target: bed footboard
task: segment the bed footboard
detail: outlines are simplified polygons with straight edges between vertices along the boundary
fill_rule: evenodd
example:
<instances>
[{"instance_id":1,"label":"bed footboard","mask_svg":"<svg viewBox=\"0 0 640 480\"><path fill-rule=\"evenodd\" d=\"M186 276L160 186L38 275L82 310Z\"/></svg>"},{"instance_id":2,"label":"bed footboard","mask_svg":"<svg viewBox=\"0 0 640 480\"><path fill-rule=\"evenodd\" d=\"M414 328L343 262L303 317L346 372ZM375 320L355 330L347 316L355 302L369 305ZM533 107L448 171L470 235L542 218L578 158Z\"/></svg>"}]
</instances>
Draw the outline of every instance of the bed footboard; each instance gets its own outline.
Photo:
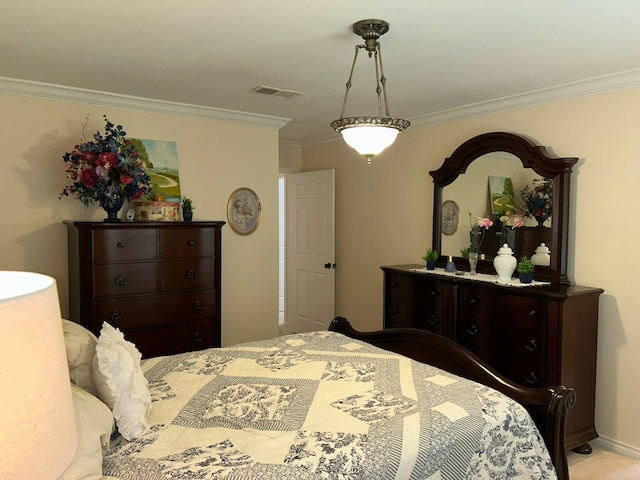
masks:
<instances>
[{"instance_id":1,"label":"bed footboard","mask_svg":"<svg viewBox=\"0 0 640 480\"><path fill-rule=\"evenodd\" d=\"M460 345L443 336L417 329L405 328L395 328L369 332L361 332L354 329L345 317L336 317L329 326L330 330L361 340L379 347L443 369L455 374L478 382L493 388L514 399L528 410L542 435L547 446L559 480L568 480L567 451L565 441L566 417L569 409L574 406L576 395L573 389L562 386L539 388L529 388L518 385L497 372L475 355Z\"/></svg>"}]
</instances>

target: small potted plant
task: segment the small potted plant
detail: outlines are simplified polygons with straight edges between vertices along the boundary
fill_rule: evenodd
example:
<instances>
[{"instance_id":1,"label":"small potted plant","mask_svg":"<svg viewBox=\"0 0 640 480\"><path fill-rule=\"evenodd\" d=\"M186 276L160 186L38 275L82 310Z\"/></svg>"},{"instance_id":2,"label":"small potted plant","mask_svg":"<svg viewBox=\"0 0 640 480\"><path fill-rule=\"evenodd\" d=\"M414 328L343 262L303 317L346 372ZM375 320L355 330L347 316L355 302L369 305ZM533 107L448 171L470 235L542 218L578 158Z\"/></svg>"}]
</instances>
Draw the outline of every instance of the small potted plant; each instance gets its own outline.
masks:
<instances>
[{"instance_id":1,"label":"small potted plant","mask_svg":"<svg viewBox=\"0 0 640 480\"><path fill-rule=\"evenodd\" d=\"M439 256L438 252L432 249L433 248L428 248L425 254L422 258L426 263L426 268L429 270L434 270L435 268L436 261L438 260Z\"/></svg>"},{"instance_id":2,"label":"small potted plant","mask_svg":"<svg viewBox=\"0 0 640 480\"><path fill-rule=\"evenodd\" d=\"M522 256L517 266L517 270L519 273L519 278L521 283L527 284L532 282L533 278L534 265L532 261L526 256Z\"/></svg>"},{"instance_id":3,"label":"small potted plant","mask_svg":"<svg viewBox=\"0 0 640 480\"><path fill-rule=\"evenodd\" d=\"M194 208L192 202L192 200L186 197L183 197L182 202L182 212L183 220L186 221L191 221L193 217L193 212Z\"/></svg>"}]
</instances>

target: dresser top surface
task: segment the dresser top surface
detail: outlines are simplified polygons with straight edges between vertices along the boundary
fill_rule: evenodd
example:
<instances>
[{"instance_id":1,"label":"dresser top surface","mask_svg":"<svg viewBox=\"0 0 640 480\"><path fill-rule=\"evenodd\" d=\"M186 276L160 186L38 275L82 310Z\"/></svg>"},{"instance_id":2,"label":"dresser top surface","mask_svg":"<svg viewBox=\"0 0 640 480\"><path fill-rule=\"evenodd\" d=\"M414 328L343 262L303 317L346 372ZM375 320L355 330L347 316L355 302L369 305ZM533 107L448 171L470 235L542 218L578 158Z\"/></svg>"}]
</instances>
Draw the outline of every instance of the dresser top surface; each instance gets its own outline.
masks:
<instances>
[{"instance_id":1,"label":"dresser top surface","mask_svg":"<svg viewBox=\"0 0 640 480\"><path fill-rule=\"evenodd\" d=\"M605 291L600 288L586 286L558 284L528 286L526 287L514 287L491 283L475 281L468 274L464 276L446 276L435 273L425 273L414 271L412 269L422 269L425 265L417 264L406 264L402 265L392 265L379 267L384 271L392 273L394 272L441 280L448 283L472 285L479 288L507 290L515 295L553 297L557 297L564 298L585 295L599 295Z\"/></svg>"},{"instance_id":2,"label":"dresser top surface","mask_svg":"<svg viewBox=\"0 0 640 480\"><path fill-rule=\"evenodd\" d=\"M150 221L139 221L105 222L76 221L66 220L63 223L69 227L97 229L130 228L156 228L160 227L165 228L221 227L227 223L224 221L214 221L172 222Z\"/></svg>"}]
</instances>

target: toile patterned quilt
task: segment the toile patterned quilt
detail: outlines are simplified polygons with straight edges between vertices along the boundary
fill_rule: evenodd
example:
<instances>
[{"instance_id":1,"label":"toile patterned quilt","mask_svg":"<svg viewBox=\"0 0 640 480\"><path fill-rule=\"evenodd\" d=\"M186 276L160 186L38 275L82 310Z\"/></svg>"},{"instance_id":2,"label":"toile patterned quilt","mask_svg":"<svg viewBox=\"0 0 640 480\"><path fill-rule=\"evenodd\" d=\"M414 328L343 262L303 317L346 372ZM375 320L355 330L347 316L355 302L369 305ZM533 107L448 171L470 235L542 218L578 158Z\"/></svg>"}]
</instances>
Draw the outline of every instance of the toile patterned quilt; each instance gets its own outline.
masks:
<instances>
[{"instance_id":1,"label":"toile patterned quilt","mask_svg":"<svg viewBox=\"0 0 640 480\"><path fill-rule=\"evenodd\" d=\"M496 391L440 370L330 331L285 336L221 349L213 349L145 360L143 367L154 401L149 419L150 433L130 443L118 436L104 458L104 474L125 480L186 479L253 479L257 480L352 479L421 479L437 480L484 479L556 479L556 475L542 439L525 409Z\"/></svg>"}]
</instances>

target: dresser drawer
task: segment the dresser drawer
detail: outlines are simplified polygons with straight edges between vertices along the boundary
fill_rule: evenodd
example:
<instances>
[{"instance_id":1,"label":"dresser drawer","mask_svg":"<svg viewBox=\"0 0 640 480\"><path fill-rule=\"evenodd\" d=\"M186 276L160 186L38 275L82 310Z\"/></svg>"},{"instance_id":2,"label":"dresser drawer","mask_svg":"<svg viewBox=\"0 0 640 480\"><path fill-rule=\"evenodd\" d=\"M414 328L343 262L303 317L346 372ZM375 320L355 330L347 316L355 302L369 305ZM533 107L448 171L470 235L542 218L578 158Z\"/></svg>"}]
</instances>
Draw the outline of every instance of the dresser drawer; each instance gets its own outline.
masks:
<instances>
[{"instance_id":1,"label":"dresser drawer","mask_svg":"<svg viewBox=\"0 0 640 480\"><path fill-rule=\"evenodd\" d=\"M178 229L168 229L160 231L160 258L167 259L196 257L203 256L209 257L214 256L214 233L213 229L205 228L182 228Z\"/></svg>"},{"instance_id":2,"label":"dresser drawer","mask_svg":"<svg viewBox=\"0 0 640 480\"><path fill-rule=\"evenodd\" d=\"M117 262L124 261L143 260L156 259L156 249L157 235L155 229L147 229L125 228L123 229L101 229L93 231L94 263Z\"/></svg>"},{"instance_id":3,"label":"dresser drawer","mask_svg":"<svg viewBox=\"0 0 640 480\"><path fill-rule=\"evenodd\" d=\"M180 260L164 262L160 263L161 291L165 292L197 288L215 288L214 259L210 258L208 259L198 259Z\"/></svg>"},{"instance_id":4,"label":"dresser drawer","mask_svg":"<svg viewBox=\"0 0 640 480\"><path fill-rule=\"evenodd\" d=\"M144 358L173 354L220 346L220 325L213 319L199 319L190 321L148 329L133 330L124 332L125 338L134 343Z\"/></svg>"},{"instance_id":5,"label":"dresser drawer","mask_svg":"<svg viewBox=\"0 0 640 480\"><path fill-rule=\"evenodd\" d=\"M509 359L516 358L530 363L544 366L546 361L547 339L543 333L537 330L508 326L502 323L489 321L482 319L462 316L458 333L458 342L469 349L481 349Z\"/></svg>"},{"instance_id":6,"label":"dresser drawer","mask_svg":"<svg viewBox=\"0 0 640 480\"><path fill-rule=\"evenodd\" d=\"M443 294L443 282L427 276L407 275L402 275L391 273L387 273L385 280L386 297L406 302L414 303L418 305L431 305L441 307Z\"/></svg>"},{"instance_id":7,"label":"dresser drawer","mask_svg":"<svg viewBox=\"0 0 640 480\"><path fill-rule=\"evenodd\" d=\"M173 323L194 319L210 318L216 316L216 301L215 290L202 290L195 292L143 297L102 300L95 302L95 317L100 326L105 321L123 330L140 328Z\"/></svg>"},{"instance_id":8,"label":"dresser drawer","mask_svg":"<svg viewBox=\"0 0 640 480\"><path fill-rule=\"evenodd\" d=\"M538 364L529 362L525 362L518 359L510 358L506 355L493 352L488 352L478 348L470 348L471 351L495 369L513 381L523 386L534 388L543 387L549 385L548 373L551 371Z\"/></svg>"},{"instance_id":9,"label":"dresser drawer","mask_svg":"<svg viewBox=\"0 0 640 480\"><path fill-rule=\"evenodd\" d=\"M546 330L546 302L541 299L486 290L481 288L476 288L463 286L460 290L460 310L462 315L501 320L512 324L516 323L534 328L540 328Z\"/></svg>"},{"instance_id":10,"label":"dresser drawer","mask_svg":"<svg viewBox=\"0 0 640 480\"><path fill-rule=\"evenodd\" d=\"M409 303L393 299L387 302L384 321L385 323L384 328L416 328L429 331L440 334L444 333L445 326L441 309L425 307L417 307Z\"/></svg>"},{"instance_id":11,"label":"dresser drawer","mask_svg":"<svg viewBox=\"0 0 640 480\"><path fill-rule=\"evenodd\" d=\"M152 293L157 292L157 267L156 263L130 263L128 264L110 264L96 265L94 269L94 297L100 297L116 295L123 296L135 294Z\"/></svg>"}]
</instances>

